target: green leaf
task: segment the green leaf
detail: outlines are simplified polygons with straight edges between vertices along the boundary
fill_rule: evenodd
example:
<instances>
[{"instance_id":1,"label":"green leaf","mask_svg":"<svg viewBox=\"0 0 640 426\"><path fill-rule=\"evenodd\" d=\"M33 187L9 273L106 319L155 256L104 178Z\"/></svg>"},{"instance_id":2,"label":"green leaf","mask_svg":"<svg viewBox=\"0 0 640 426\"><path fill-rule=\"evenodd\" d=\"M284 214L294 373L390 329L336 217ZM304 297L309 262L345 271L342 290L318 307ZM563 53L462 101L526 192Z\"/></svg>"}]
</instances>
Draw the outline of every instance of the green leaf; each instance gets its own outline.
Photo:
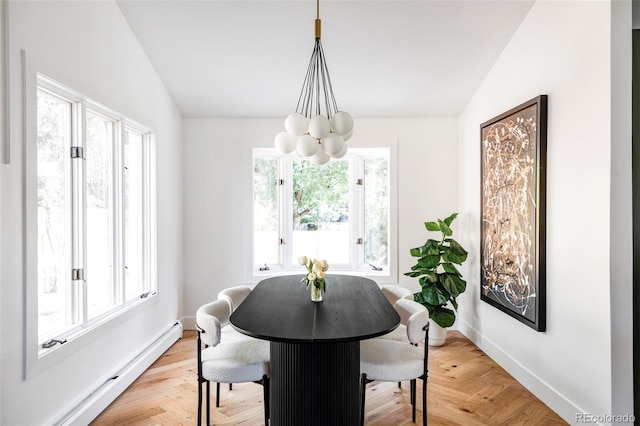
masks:
<instances>
[{"instance_id":1,"label":"green leaf","mask_svg":"<svg viewBox=\"0 0 640 426\"><path fill-rule=\"evenodd\" d=\"M453 274L459 276L461 276L461 274L453 264L449 262L445 262L441 264L445 272Z\"/></svg>"},{"instance_id":2,"label":"green leaf","mask_svg":"<svg viewBox=\"0 0 640 426\"><path fill-rule=\"evenodd\" d=\"M426 306L427 304L427 303L424 299L422 292L416 292L418 293L414 293L414 301L415 301Z\"/></svg>"},{"instance_id":3,"label":"green leaf","mask_svg":"<svg viewBox=\"0 0 640 426\"><path fill-rule=\"evenodd\" d=\"M445 220L444 218L444 223L446 223L449 227L453 221L458 215L458 213L454 213L448 217Z\"/></svg>"},{"instance_id":4,"label":"green leaf","mask_svg":"<svg viewBox=\"0 0 640 426\"><path fill-rule=\"evenodd\" d=\"M466 289L466 281L462 279L463 278L457 276L453 276L453 280L457 288L459 293L461 293L465 291Z\"/></svg>"},{"instance_id":5,"label":"green leaf","mask_svg":"<svg viewBox=\"0 0 640 426\"><path fill-rule=\"evenodd\" d=\"M424 246L420 246L422 247L414 248L410 249L410 255L413 257L422 257L423 253L423 250Z\"/></svg>"},{"instance_id":6,"label":"green leaf","mask_svg":"<svg viewBox=\"0 0 640 426\"><path fill-rule=\"evenodd\" d=\"M445 273L440 275L440 281L443 286L449 293L453 298L457 297L458 295L466 289L466 282L456 275L454 274Z\"/></svg>"},{"instance_id":7,"label":"green leaf","mask_svg":"<svg viewBox=\"0 0 640 426\"><path fill-rule=\"evenodd\" d=\"M449 299L448 295L445 294L441 291L435 286L424 286L421 291L422 297L425 302L435 306L442 305L447 303Z\"/></svg>"},{"instance_id":8,"label":"green leaf","mask_svg":"<svg viewBox=\"0 0 640 426\"><path fill-rule=\"evenodd\" d=\"M436 323L442 327L446 328L450 327L454 324L455 320L455 314L451 309L441 307L437 307L437 308L430 311L430 318Z\"/></svg>"},{"instance_id":9,"label":"green leaf","mask_svg":"<svg viewBox=\"0 0 640 426\"><path fill-rule=\"evenodd\" d=\"M450 247L443 246L443 252L442 257L444 261L445 262L454 263L460 265L463 261L456 253L452 251Z\"/></svg>"},{"instance_id":10,"label":"green leaf","mask_svg":"<svg viewBox=\"0 0 640 426\"><path fill-rule=\"evenodd\" d=\"M423 275L422 271L415 271L411 272L407 272L403 274L406 276L413 277L413 278L418 277L422 275Z\"/></svg>"},{"instance_id":11,"label":"green leaf","mask_svg":"<svg viewBox=\"0 0 640 426\"><path fill-rule=\"evenodd\" d=\"M442 220L438 219L438 221L440 228L441 232L446 236L450 236L454 233L453 232L449 226L444 222Z\"/></svg>"},{"instance_id":12,"label":"green leaf","mask_svg":"<svg viewBox=\"0 0 640 426\"><path fill-rule=\"evenodd\" d=\"M425 222L424 224L427 230L430 231L440 231L440 225L436 222Z\"/></svg>"},{"instance_id":13,"label":"green leaf","mask_svg":"<svg viewBox=\"0 0 640 426\"><path fill-rule=\"evenodd\" d=\"M440 255L428 255L419 259L417 265L418 265L422 268L433 268L439 265L440 261Z\"/></svg>"},{"instance_id":14,"label":"green leaf","mask_svg":"<svg viewBox=\"0 0 640 426\"><path fill-rule=\"evenodd\" d=\"M449 243L449 246L452 252L456 254L457 257L461 259L462 262L466 260L468 253L457 241L451 238L450 238L445 240L445 241Z\"/></svg>"},{"instance_id":15,"label":"green leaf","mask_svg":"<svg viewBox=\"0 0 640 426\"><path fill-rule=\"evenodd\" d=\"M429 239L422 247L424 248L424 254L435 255L440 255L441 249L441 243L438 241L433 239Z\"/></svg>"},{"instance_id":16,"label":"green leaf","mask_svg":"<svg viewBox=\"0 0 640 426\"><path fill-rule=\"evenodd\" d=\"M428 285L429 285L438 281L438 275L434 272L429 270L427 271L423 271L422 275L425 277L421 277L419 281L421 286Z\"/></svg>"}]
</instances>

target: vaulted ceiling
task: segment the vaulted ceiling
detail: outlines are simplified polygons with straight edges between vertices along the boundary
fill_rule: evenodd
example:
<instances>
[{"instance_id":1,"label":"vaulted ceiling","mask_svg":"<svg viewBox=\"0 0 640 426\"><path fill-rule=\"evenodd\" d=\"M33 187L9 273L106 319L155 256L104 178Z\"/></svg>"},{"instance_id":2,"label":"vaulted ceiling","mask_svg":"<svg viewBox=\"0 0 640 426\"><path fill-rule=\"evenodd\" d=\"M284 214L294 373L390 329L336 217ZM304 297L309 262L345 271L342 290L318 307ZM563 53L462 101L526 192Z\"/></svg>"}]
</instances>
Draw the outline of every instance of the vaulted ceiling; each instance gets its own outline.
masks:
<instances>
[{"instance_id":1,"label":"vaulted ceiling","mask_svg":"<svg viewBox=\"0 0 640 426\"><path fill-rule=\"evenodd\" d=\"M533 0L356 1L328 0L319 2L322 22L322 41L338 106L358 117L458 116L533 4ZM314 20L316 16L316 2L311 0L272 1L164 0L118 0L118 5L184 117L284 117L295 109L314 41Z\"/></svg>"}]
</instances>

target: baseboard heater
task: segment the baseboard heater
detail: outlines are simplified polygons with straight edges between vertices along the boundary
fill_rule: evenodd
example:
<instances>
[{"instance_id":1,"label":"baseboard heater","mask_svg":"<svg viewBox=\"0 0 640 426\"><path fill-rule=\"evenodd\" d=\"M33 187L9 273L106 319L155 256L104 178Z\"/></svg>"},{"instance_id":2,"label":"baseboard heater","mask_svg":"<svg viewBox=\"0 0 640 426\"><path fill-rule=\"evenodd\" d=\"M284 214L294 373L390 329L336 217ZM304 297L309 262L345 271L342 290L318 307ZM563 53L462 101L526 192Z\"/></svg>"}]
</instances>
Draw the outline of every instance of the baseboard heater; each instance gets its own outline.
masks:
<instances>
[{"instance_id":1,"label":"baseboard heater","mask_svg":"<svg viewBox=\"0 0 640 426\"><path fill-rule=\"evenodd\" d=\"M92 392L55 424L57 426L67 426L86 425L90 423L123 392L171 346L182 336L182 324L177 322L123 367Z\"/></svg>"}]
</instances>

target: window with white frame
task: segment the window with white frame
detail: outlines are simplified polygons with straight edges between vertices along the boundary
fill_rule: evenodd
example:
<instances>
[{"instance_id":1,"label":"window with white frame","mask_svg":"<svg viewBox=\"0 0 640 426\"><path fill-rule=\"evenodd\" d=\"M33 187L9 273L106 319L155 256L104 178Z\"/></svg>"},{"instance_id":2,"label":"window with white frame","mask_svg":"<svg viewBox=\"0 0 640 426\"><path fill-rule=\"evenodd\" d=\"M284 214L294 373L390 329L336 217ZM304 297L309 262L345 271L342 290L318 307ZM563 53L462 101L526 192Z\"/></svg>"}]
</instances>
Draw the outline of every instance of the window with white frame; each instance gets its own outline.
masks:
<instances>
[{"instance_id":1,"label":"window with white frame","mask_svg":"<svg viewBox=\"0 0 640 426\"><path fill-rule=\"evenodd\" d=\"M152 133L147 129L43 77L38 77L36 114L37 236L38 343L46 348L77 332L107 319L155 291L153 268L154 239L151 226L154 213L152 192L151 155Z\"/></svg>"},{"instance_id":2,"label":"window with white frame","mask_svg":"<svg viewBox=\"0 0 640 426\"><path fill-rule=\"evenodd\" d=\"M259 275L268 271L300 269L298 258L302 255L329 260L332 270L354 271L369 275L389 274L392 259L390 239L390 167L389 150L385 148L365 149L351 148L345 158L318 166L302 158L280 155L268 149L254 149L253 168L253 258L254 274Z\"/></svg>"}]
</instances>

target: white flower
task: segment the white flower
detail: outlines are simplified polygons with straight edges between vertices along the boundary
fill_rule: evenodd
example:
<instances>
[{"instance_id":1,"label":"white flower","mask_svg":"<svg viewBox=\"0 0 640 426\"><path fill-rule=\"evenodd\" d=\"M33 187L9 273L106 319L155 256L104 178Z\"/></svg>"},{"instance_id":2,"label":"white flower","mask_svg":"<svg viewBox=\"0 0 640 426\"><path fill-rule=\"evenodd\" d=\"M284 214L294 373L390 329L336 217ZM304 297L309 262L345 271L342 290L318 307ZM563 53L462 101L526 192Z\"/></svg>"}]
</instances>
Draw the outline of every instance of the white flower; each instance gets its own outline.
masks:
<instances>
[{"instance_id":1,"label":"white flower","mask_svg":"<svg viewBox=\"0 0 640 426\"><path fill-rule=\"evenodd\" d=\"M324 279L326 275L324 271L323 272L322 270L317 273L317 277L322 280L323 279Z\"/></svg>"},{"instance_id":2,"label":"white flower","mask_svg":"<svg viewBox=\"0 0 640 426\"><path fill-rule=\"evenodd\" d=\"M320 261L321 267L322 265L322 270L324 271L328 270L329 266L327 261L323 259L323 260Z\"/></svg>"},{"instance_id":3,"label":"white flower","mask_svg":"<svg viewBox=\"0 0 640 426\"><path fill-rule=\"evenodd\" d=\"M322 267L321 263L316 261L313 265L312 270L317 274L323 271L323 267Z\"/></svg>"},{"instance_id":4,"label":"white flower","mask_svg":"<svg viewBox=\"0 0 640 426\"><path fill-rule=\"evenodd\" d=\"M316 279L316 274L312 272L308 274L307 279L310 281L315 281Z\"/></svg>"},{"instance_id":5,"label":"white flower","mask_svg":"<svg viewBox=\"0 0 640 426\"><path fill-rule=\"evenodd\" d=\"M308 260L307 256L302 256L301 258L300 256L298 260L300 265L306 266L308 262Z\"/></svg>"}]
</instances>

